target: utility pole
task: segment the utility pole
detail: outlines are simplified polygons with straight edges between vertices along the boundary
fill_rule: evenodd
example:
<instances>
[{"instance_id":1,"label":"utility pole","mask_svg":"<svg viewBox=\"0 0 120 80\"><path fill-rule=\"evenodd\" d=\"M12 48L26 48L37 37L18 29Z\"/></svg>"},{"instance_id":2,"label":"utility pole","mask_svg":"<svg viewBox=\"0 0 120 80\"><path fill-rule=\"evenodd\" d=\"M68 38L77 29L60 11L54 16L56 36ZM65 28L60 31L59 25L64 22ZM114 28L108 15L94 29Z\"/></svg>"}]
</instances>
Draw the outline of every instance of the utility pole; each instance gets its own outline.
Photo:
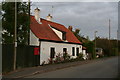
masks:
<instances>
[{"instance_id":1,"label":"utility pole","mask_svg":"<svg viewBox=\"0 0 120 80\"><path fill-rule=\"evenodd\" d=\"M111 20L109 18L109 57L111 54L111 48L110 39L111 35L110 32L111 34L111 30L110 26L111 28L110 24Z\"/></svg>"},{"instance_id":2,"label":"utility pole","mask_svg":"<svg viewBox=\"0 0 120 80\"><path fill-rule=\"evenodd\" d=\"M54 17L53 14L54 16L53 12L54 6L52 4L52 19L54 19Z\"/></svg>"},{"instance_id":3,"label":"utility pole","mask_svg":"<svg viewBox=\"0 0 120 80\"><path fill-rule=\"evenodd\" d=\"M119 34L117 29L117 55L119 55L119 49L118 38L118 34Z\"/></svg>"},{"instance_id":4,"label":"utility pole","mask_svg":"<svg viewBox=\"0 0 120 80\"><path fill-rule=\"evenodd\" d=\"M95 31L94 33L95 41L95 55L94 55L96 59L96 33L99 31Z\"/></svg>"},{"instance_id":5,"label":"utility pole","mask_svg":"<svg viewBox=\"0 0 120 80\"><path fill-rule=\"evenodd\" d=\"M15 0L15 23L14 36L14 66L13 67L15 71L16 69L16 59L17 47L17 1Z\"/></svg>"},{"instance_id":6,"label":"utility pole","mask_svg":"<svg viewBox=\"0 0 120 80\"><path fill-rule=\"evenodd\" d=\"M29 11L28 15L29 13L28 17L29 15L29 19L28 30L28 40L27 44L29 45L30 39L30 0L28 0L28 5Z\"/></svg>"}]
</instances>

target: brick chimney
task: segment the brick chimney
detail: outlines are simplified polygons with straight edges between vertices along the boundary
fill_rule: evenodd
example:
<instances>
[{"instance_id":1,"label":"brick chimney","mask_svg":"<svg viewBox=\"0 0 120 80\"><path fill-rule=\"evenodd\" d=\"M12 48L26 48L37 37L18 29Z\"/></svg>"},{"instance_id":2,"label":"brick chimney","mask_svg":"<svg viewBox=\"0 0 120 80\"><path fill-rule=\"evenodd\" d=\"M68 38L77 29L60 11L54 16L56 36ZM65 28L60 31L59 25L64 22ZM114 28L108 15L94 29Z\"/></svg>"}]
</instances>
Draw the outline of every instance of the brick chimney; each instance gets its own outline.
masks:
<instances>
[{"instance_id":1,"label":"brick chimney","mask_svg":"<svg viewBox=\"0 0 120 80\"><path fill-rule=\"evenodd\" d=\"M39 8L38 10L38 7L35 9L34 10L35 19L39 22L41 22L40 19L40 14L39 16L40 10Z\"/></svg>"},{"instance_id":2,"label":"brick chimney","mask_svg":"<svg viewBox=\"0 0 120 80\"><path fill-rule=\"evenodd\" d=\"M52 16L49 14L48 13L47 19L48 21L52 21Z\"/></svg>"},{"instance_id":3,"label":"brick chimney","mask_svg":"<svg viewBox=\"0 0 120 80\"><path fill-rule=\"evenodd\" d=\"M71 32L73 28L74 27L70 26L68 28Z\"/></svg>"}]
</instances>

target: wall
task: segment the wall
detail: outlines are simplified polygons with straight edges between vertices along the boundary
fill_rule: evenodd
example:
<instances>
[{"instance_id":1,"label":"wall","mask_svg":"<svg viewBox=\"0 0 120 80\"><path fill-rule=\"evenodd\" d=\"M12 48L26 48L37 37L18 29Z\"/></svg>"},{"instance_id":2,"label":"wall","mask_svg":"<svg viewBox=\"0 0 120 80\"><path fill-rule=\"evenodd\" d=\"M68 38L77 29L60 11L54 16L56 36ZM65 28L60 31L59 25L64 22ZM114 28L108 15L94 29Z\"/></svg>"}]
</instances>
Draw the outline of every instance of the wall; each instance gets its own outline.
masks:
<instances>
[{"instance_id":1,"label":"wall","mask_svg":"<svg viewBox=\"0 0 120 80\"><path fill-rule=\"evenodd\" d=\"M22 45L18 44L17 49L17 51L16 55L17 53L16 58L16 69L26 68L27 67L31 67L39 65L40 61L39 63L40 60L39 59L40 56L38 55L34 55L34 48L37 46ZM4 73L8 72L13 71L14 56L13 52L14 54L14 44L2 44L2 66L1 64L2 68L2 72Z\"/></svg>"},{"instance_id":2,"label":"wall","mask_svg":"<svg viewBox=\"0 0 120 80\"><path fill-rule=\"evenodd\" d=\"M49 42L45 41L41 41L40 52L40 63L41 65L44 60L47 64L48 62L49 57L50 59L50 47L55 47L55 50L56 54L54 55L60 54L58 53L63 53L63 48L67 48L67 51L70 56L71 54L72 58L76 58L76 48L79 47L79 53L82 52L82 45L73 44L59 43ZM75 47L75 56L72 56L72 46L73 47Z\"/></svg>"},{"instance_id":3,"label":"wall","mask_svg":"<svg viewBox=\"0 0 120 80\"><path fill-rule=\"evenodd\" d=\"M62 41L62 32L59 31L53 28L51 28L58 36Z\"/></svg>"},{"instance_id":4,"label":"wall","mask_svg":"<svg viewBox=\"0 0 120 80\"><path fill-rule=\"evenodd\" d=\"M30 31L30 45L39 46L39 39L35 36L31 30Z\"/></svg>"},{"instance_id":5,"label":"wall","mask_svg":"<svg viewBox=\"0 0 120 80\"><path fill-rule=\"evenodd\" d=\"M83 50L83 59L86 59L87 57L86 50Z\"/></svg>"}]
</instances>

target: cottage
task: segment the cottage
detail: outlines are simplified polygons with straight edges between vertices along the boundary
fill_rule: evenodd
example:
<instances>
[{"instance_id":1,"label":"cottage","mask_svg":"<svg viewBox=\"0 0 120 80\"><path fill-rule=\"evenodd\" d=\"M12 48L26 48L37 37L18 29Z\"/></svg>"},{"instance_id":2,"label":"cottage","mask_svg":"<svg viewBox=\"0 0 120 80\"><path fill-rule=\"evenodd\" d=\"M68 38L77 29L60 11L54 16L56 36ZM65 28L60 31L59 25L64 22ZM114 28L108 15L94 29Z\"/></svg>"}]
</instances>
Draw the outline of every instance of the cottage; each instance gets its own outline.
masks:
<instances>
[{"instance_id":1,"label":"cottage","mask_svg":"<svg viewBox=\"0 0 120 80\"><path fill-rule=\"evenodd\" d=\"M56 55L60 54L63 55L63 53L68 53L72 58L76 58L78 54L82 52L82 43L76 38L72 32L63 25L52 21L52 16L49 14L47 17L47 19L44 19L40 17L40 9L37 8L34 10L35 14L34 16L31 16L30 31L30 45L38 46L40 50L39 49L40 57L40 66L44 61L46 65L48 63L48 59L52 58L56 58Z\"/></svg>"}]
</instances>

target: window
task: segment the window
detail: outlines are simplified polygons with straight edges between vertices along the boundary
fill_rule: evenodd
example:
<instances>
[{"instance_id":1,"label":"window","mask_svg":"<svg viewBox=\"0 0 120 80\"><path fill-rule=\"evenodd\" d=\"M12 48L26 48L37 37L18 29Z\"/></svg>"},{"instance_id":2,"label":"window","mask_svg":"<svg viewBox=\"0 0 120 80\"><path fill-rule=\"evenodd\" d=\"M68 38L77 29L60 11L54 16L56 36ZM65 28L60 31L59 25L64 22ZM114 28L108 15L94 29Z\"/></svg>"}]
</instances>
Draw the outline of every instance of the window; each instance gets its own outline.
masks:
<instances>
[{"instance_id":1,"label":"window","mask_svg":"<svg viewBox=\"0 0 120 80\"><path fill-rule=\"evenodd\" d=\"M79 48L76 48L76 54L78 57L79 53Z\"/></svg>"},{"instance_id":2,"label":"window","mask_svg":"<svg viewBox=\"0 0 120 80\"><path fill-rule=\"evenodd\" d=\"M63 53L67 53L67 48L63 48Z\"/></svg>"},{"instance_id":3,"label":"window","mask_svg":"<svg viewBox=\"0 0 120 80\"><path fill-rule=\"evenodd\" d=\"M54 58L55 54L55 48L52 47L50 50L50 58Z\"/></svg>"},{"instance_id":4,"label":"window","mask_svg":"<svg viewBox=\"0 0 120 80\"><path fill-rule=\"evenodd\" d=\"M67 53L67 48L63 48L63 58L66 59Z\"/></svg>"},{"instance_id":5,"label":"window","mask_svg":"<svg viewBox=\"0 0 120 80\"><path fill-rule=\"evenodd\" d=\"M66 40L66 33L64 31L62 34L62 39L65 40Z\"/></svg>"},{"instance_id":6,"label":"window","mask_svg":"<svg viewBox=\"0 0 120 80\"><path fill-rule=\"evenodd\" d=\"M72 56L75 56L75 47L72 47Z\"/></svg>"}]
</instances>

